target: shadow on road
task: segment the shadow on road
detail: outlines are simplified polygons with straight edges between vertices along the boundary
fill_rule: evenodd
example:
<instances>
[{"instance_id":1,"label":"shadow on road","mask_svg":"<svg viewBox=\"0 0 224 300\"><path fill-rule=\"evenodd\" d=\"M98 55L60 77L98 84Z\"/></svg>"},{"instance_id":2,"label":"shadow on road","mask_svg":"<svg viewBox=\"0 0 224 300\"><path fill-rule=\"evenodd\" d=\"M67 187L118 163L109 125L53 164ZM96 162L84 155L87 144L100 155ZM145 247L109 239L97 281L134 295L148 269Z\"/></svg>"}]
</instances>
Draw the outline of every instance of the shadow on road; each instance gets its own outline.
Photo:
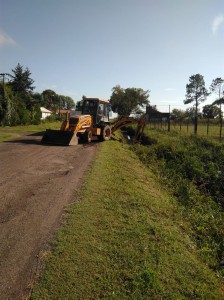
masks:
<instances>
[{"instance_id":1,"label":"shadow on road","mask_svg":"<svg viewBox=\"0 0 224 300\"><path fill-rule=\"evenodd\" d=\"M42 132L37 132L29 134L26 135L28 136L43 136L45 132L46 131L40 131Z\"/></svg>"}]
</instances>

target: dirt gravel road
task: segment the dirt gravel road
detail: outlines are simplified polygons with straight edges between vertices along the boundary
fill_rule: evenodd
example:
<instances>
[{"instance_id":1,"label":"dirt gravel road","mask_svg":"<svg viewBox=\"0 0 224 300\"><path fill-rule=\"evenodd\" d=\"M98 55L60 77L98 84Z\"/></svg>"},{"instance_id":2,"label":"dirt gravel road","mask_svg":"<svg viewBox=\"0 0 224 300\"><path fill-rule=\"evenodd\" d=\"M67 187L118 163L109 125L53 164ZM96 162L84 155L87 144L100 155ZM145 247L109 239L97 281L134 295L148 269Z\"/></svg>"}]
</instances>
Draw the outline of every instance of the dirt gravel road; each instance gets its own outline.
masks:
<instances>
[{"instance_id":1,"label":"dirt gravel road","mask_svg":"<svg viewBox=\"0 0 224 300\"><path fill-rule=\"evenodd\" d=\"M26 136L9 142L0 143L0 299L23 299L24 295L28 294L35 276L40 257L47 247L60 223L65 209L70 204L76 200L76 193L80 186L84 174L90 163L94 158L99 144L94 142L88 145L80 145L67 147L55 146L45 146L40 143L41 136L39 134Z\"/></svg>"}]
</instances>

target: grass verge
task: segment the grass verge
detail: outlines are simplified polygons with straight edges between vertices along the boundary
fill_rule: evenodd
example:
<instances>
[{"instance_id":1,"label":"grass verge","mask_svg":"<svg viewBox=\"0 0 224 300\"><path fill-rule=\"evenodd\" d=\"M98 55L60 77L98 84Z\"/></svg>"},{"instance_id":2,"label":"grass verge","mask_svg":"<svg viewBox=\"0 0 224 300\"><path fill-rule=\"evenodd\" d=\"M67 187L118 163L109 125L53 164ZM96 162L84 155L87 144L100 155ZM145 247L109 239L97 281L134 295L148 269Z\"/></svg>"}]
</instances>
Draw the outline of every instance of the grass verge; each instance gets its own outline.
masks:
<instances>
[{"instance_id":1,"label":"grass verge","mask_svg":"<svg viewBox=\"0 0 224 300\"><path fill-rule=\"evenodd\" d=\"M11 126L0 126L0 142L6 141L14 138L19 137L27 133L32 132L37 132L44 131L47 129L60 129L61 122L53 122L51 123L43 123L39 125L31 125Z\"/></svg>"},{"instance_id":2,"label":"grass verge","mask_svg":"<svg viewBox=\"0 0 224 300\"><path fill-rule=\"evenodd\" d=\"M6 131L25 132L23 133L29 132L33 132L42 131L48 129L60 129L61 122L59 121L55 122L47 123L44 122L39 125L29 125L11 126L4 126L0 127L0 131L2 130Z\"/></svg>"},{"instance_id":3,"label":"grass verge","mask_svg":"<svg viewBox=\"0 0 224 300\"><path fill-rule=\"evenodd\" d=\"M181 212L177 203L166 194L156 181L154 174L143 165L127 145L114 140L102 143L100 151L87 177L80 196L80 201L74 205L69 212L65 226L59 230L53 251L48 257L45 269L41 276L39 284L34 289L31 299L157 299L221 299L220 283L213 273L199 258L196 245L191 238L191 227L181 216Z\"/></svg>"},{"instance_id":4,"label":"grass verge","mask_svg":"<svg viewBox=\"0 0 224 300\"><path fill-rule=\"evenodd\" d=\"M165 133L164 131L150 130L146 129L146 135L145 140L148 145L135 147L134 149L142 161L151 168L158 170L160 182L164 184L175 197L182 208L186 219L191 223L193 234L202 258L213 270L217 271L217 276L224 277L223 263L224 253L224 229L223 225L224 217L224 188L223 184L224 176L224 145L209 139L195 136L185 137L171 133Z\"/></svg>"},{"instance_id":5,"label":"grass verge","mask_svg":"<svg viewBox=\"0 0 224 300\"><path fill-rule=\"evenodd\" d=\"M11 133L5 133L0 131L0 142L1 142L14 138L21 136L19 134Z\"/></svg>"}]
</instances>

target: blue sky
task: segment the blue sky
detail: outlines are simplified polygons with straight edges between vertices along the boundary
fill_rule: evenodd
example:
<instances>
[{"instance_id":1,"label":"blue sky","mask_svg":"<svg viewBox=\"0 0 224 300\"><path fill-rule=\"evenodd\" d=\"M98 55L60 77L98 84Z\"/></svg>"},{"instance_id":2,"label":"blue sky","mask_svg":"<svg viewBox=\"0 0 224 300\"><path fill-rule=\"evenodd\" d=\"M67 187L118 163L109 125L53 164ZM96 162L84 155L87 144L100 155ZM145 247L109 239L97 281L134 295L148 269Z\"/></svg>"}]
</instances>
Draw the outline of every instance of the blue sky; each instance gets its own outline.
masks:
<instances>
[{"instance_id":1,"label":"blue sky","mask_svg":"<svg viewBox=\"0 0 224 300\"><path fill-rule=\"evenodd\" d=\"M5 72L9 73L18 63L29 68L35 81L36 92L41 92L46 89L53 89L56 93L70 96L76 101L81 99L82 95L110 99L112 87L118 84L123 88L134 87L150 90L150 102L162 111L168 111L168 107L183 109L187 108L183 103L187 84L191 75L199 73L203 75L208 88L215 77L224 77L224 0L31 0L0 0L0 73ZM211 102L209 98L202 106Z\"/></svg>"}]
</instances>

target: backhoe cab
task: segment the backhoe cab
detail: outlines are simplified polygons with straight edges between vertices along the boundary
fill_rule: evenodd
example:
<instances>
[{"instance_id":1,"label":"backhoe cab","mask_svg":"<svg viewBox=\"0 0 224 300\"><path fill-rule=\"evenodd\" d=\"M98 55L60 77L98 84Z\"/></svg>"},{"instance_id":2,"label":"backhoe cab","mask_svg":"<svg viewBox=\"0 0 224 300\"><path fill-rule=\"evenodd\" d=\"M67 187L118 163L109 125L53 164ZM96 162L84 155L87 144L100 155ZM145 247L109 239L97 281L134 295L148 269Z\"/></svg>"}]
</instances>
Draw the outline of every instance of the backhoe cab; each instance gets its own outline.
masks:
<instances>
[{"instance_id":1,"label":"backhoe cab","mask_svg":"<svg viewBox=\"0 0 224 300\"><path fill-rule=\"evenodd\" d=\"M101 123L109 122L109 117L111 110L111 105L108 100L104 100L97 98L85 98L81 101L77 102L77 103L74 115L91 115L93 118L93 125L96 125Z\"/></svg>"},{"instance_id":2,"label":"backhoe cab","mask_svg":"<svg viewBox=\"0 0 224 300\"><path fill-rule=\"evenodd\" d=\"M42 143L46 144L67 145L77 145L79 140L86 142L90 142L95 137L102 141L106 141L110 139L112 132L127 125L134 124L138 123L137 133L138 137L142 132L145 126L145 122L142 118L138 120L130 117L122 117L112 123L109 119L110 114L111 110L111 105L109 101L96 98L84 98L83 100L77 103L75 111L71 113L70 117L68 117L62 122L60 130L51 130L47 129L42 139Z\"/></svg>"}]
</instances>

